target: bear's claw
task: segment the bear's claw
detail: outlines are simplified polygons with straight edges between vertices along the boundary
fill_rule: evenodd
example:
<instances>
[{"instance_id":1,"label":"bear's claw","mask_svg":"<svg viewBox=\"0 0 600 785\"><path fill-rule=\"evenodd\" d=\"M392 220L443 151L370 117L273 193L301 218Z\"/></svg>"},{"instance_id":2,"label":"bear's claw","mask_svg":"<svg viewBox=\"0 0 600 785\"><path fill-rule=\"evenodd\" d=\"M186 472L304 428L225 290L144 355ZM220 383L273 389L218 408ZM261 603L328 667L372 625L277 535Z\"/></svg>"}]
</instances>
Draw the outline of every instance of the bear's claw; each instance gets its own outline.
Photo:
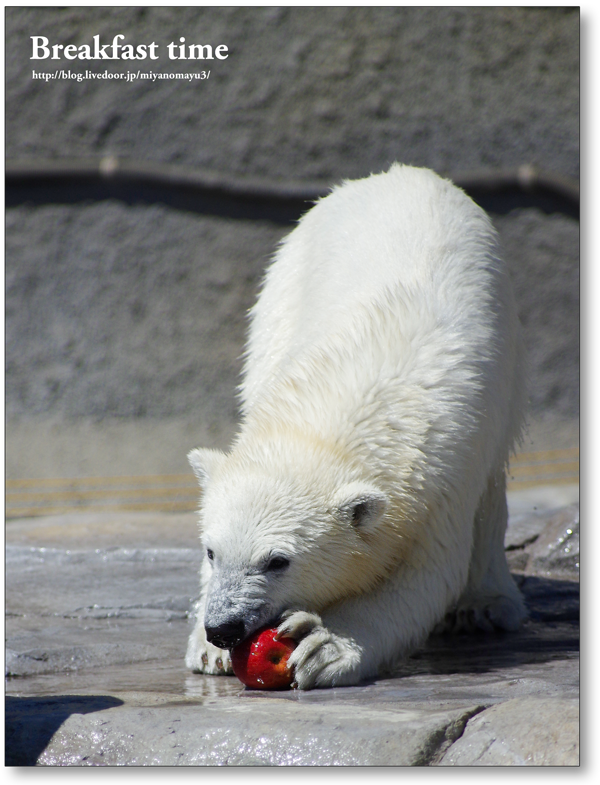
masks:
<instances>
[{"instance_id":1,"label":"bear's claw","mask_svg":"<svg viewBox=\"0 0 600 785\"><path fill-rule=\"evenodd\" d=\"M205 640L203 625L200 631L195 630L190 637L186 657L186 666L196 673L200 673L212 675L229 675L233 673L229 651L220 649L209 643Z\"/></svg>"},{"instance_id":2,"label":"bear's claw","mask_svg":"<svg viewBox=\"0 0 600 785\"><path fill-rule=\"evenodd\" d=\"M281 616L282 621L278 626L276 638L288 637L297 640L305 636L316 628L322 626L322 619L316 614L303 611L286 611Z\"/></svg>"},{"instance_id":3,"label":"bear's claw","mask_svg":"<svg viewBox=\"0 0 600 785\"><path fill-rule=\"evenodd\" d=\"M360 666L360 651L353 641L337 635L325 628L319 615L300 611L284 613L284 620L278 627L278 637L290 637L300 641L288 660L288 664L294 669L295 681L298 688L306 690L316 687L329 687L357 683L356 671Z\"/></svg>"},{"instance_id":4,"label":"bear's claw","mask_svg":"<svg viewBox=\"0 0 600 785\"><path fill-rule=\"evenodd\" d=\"M515 599L503 596L464 599L455 610L447 613L445 617L433 630L433 634L441 634L447 632L456 634L462 632L473 633L477 631L492 632L497 629L514 632L518 630L527 615L525 608L520 598Z\"/></svg>"}]
</instances>

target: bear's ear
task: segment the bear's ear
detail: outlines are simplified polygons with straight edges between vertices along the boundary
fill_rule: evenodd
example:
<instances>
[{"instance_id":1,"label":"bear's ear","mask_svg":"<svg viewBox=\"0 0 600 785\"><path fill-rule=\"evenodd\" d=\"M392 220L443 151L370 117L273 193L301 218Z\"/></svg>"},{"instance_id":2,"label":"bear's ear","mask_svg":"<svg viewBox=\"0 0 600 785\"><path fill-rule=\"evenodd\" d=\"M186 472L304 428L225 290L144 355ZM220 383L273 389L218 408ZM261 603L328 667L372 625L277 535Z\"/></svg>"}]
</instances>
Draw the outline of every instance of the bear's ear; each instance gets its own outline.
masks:
<instances>
[{"instance_id":1,"label":"bear's ear","mask_svg":"<svg viewBox=\"0 0 600 785\"><path fill-rule=\"evenodd\" d=\"M210 479L217 467L224 461L226 457L225 453L220 450L214 449L192 449L187 456L188 460L198 480L201 487L205 488Z\"/></svg>"},{"instance_id":2,"label":"bear's ear","mask_svg":"<svg viewBox=\"0 0 600 785\"><path fill-rule=\"evenodd\" d=\"M377 524L382 517L388 505L388 500L385 494L374 486L364 483L352 483L339 489L336 495L336 507L338 517L349 523L354 527L365 531Z\"/></svg>"}]
</instances>

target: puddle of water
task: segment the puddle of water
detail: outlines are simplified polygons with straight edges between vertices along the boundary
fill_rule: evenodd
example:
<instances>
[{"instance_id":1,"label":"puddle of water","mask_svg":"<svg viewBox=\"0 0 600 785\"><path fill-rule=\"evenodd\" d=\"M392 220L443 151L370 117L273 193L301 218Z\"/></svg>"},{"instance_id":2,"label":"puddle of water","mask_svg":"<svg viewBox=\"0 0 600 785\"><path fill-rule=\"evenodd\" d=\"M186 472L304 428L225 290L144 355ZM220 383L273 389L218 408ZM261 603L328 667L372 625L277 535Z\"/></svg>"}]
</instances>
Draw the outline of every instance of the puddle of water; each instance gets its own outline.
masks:
<instances>
[{"instance_id":1,"label":"puddle of water","mask_svg":"<svg viewBox=\"0 0 600 785\"><path fill-rule=\"evenodd\" d=\"M6 694L16 696L36 696L78 694L91 694L152 693L158 698L165 696L194 699L203 699L238 695L244 688L236 677L216 676L207 676L191 673L186 669L183 659L174 659L115 665L78 672L49 674L20 678L8 679L6 683Z\"/></svg>"}]
</instances>

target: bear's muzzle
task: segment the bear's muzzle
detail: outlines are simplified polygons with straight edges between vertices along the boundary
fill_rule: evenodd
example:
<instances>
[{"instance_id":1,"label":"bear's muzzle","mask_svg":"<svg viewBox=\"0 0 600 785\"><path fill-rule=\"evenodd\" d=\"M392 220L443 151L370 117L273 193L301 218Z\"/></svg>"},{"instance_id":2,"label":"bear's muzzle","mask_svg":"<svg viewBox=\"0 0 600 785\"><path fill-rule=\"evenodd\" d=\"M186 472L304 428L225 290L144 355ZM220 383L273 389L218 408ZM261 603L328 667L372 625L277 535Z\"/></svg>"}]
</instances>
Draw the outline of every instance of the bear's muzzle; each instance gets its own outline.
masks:
<instances>
[{"instance_id":1,"label":"bear's muzzle","mask_svg":"<svg viewBox=\"0 0 600 785\"><path fill-rule=\"evenodd\" d=\"M205 627L206 638L211 643L218 648L225 649L232 649L245 638L245 624L240 620L239 622L229 622L221 624L215 627Z\"/></svg>"}]
</instances>

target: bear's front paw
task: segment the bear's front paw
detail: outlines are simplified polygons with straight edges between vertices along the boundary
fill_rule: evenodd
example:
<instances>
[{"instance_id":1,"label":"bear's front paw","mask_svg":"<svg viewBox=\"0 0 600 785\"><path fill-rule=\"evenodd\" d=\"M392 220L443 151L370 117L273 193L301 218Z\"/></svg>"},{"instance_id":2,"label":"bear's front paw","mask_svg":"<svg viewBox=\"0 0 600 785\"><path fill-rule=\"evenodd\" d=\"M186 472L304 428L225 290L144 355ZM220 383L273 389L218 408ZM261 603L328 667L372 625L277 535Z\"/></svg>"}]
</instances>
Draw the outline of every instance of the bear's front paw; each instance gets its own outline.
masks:
<instances>
[{"instance_id":1,"label":"bear's front paw","mask_svg":"<svg viewBox=\"0 0 600 785\"><path fill-rule=\"evenodd\" d=\"M307 690L317 687L329 687L356 684L360 679L361 651L355 642L351 639L336 635L323 626L322 620L318 615L301 611L285 614L286 618L278 628L278 637L289 637L300 641L287 662L294 670L295 682L299 689Z\"/></svg>"},{"instance_id":2,"label":"bear's front paw","mask_svg":"<svg viewBox=\"0 0 600 785\"><path fill-rule=\"evenodd\" d=\"M206 640L203 625L200 630L197 626L190 636L185 660L186 666L194 672L215 675L229 675L233 673L229 651L217 648Z\"/></svg>"}]
</instances>

